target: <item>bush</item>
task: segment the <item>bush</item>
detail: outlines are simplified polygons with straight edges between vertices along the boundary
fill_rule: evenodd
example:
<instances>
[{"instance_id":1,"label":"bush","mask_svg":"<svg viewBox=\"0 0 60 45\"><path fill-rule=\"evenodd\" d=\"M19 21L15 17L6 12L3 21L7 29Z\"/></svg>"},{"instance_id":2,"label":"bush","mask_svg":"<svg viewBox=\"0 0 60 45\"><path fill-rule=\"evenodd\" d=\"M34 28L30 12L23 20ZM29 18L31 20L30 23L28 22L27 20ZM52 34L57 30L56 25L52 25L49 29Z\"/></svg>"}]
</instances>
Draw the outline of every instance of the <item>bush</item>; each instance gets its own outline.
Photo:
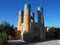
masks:
<instances>
[{"instance_id":1,"label":"bush","mask_svg":"<svg viewBox=\"0 0 60 45\"><path fill-rule=\"evenodd\" d=\"M60 28L55 28L53 27L49 29L49 33L50 35L49 36L54 38L59 39L60 35Z\"/></svg>"},{"instance_id":2,"label":"bush","mask_svg":"<svg viewBox=\"0 0 60 45\"><path fill-rule=\"evenodd\" d=\"M1 34L0 32L0 45L7 45L7 37L6 33L2 32Z\"/></svg>"},{"instance_id":3,"label":"bush","mask_svg":"<svg viewBox=\"0 0 60 45\"><path fill-rule=\"evenodd\" d=\"M9 23L5 21L3 21L2 23L1 21L0 28L0 33L4 32L5 34L5 31L8 36L10 35L10 36L15 38L16 34L14 25L12 25ZM9 38L10 37L6 38L9 39Z\"/></svg>"}]
</instances>

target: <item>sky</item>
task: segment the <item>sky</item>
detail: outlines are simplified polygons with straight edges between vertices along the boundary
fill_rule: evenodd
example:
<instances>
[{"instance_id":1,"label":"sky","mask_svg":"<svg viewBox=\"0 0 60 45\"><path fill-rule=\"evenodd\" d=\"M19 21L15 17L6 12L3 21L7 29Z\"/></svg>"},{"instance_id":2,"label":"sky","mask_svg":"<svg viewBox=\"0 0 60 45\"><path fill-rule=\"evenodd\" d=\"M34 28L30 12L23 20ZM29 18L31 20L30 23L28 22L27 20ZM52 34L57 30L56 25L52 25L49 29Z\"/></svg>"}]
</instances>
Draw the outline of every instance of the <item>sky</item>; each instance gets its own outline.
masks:
<instances>
[{"instance_id":1,"label":"sky","mask_svg":"<svg viewBox=\"0 0 60 45\"><path fill-rule=\"evenodd\" d=\"M60 27L60 0L0 0L0 23L5 20L11 24L15 24L14 25L16 28L18 24L18 14L19 10L24 10L24 6L27 2L28 3L31 5L31 12L34 12L35 14L35 18L34 18L36 23L37 21L38 23L37 19L38 21L37 16L38 18L37 12L37 8L40 6L44 7L43 8L44 22L45 26L54 27Z\"/></svg>"}]
</instances>

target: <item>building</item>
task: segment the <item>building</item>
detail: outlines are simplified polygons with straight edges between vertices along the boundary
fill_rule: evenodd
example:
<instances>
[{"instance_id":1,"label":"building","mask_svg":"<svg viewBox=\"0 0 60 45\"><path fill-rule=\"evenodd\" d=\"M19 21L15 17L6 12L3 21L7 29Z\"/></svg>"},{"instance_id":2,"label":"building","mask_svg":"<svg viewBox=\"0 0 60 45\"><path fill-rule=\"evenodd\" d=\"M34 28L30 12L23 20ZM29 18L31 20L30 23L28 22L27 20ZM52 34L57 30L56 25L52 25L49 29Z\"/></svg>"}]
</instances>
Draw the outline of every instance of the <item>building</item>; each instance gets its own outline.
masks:
<instances>
[{"instance_id":1,"label":"building","mask_svg":"<svg viewBox=\"0 0 60 45\"><path fill-rule=\"evenodd\" d=\"M46 27L46 32L49 32L49 29L51 29L51 27Z\"/></svg>"},{"instance_id":2,"label":"building","mask_svg":"<svg viewBox=\"0 0 60 45\"><path fill-rule=\"evenodd\" d=\"M37 11L38 19L38 23L34 22L34 13L31 12L31 5L29 4L25 4L24 9L24 11L19 11L18 26L17 30L18 34L17 35L19 36L16 36L20 39L27 41L32 41L45 40L45 35L44 22L43 12L43 8L42 7L38 7ZM19 32L20 30L20 34Z\"/></svg>"}]
</instances>

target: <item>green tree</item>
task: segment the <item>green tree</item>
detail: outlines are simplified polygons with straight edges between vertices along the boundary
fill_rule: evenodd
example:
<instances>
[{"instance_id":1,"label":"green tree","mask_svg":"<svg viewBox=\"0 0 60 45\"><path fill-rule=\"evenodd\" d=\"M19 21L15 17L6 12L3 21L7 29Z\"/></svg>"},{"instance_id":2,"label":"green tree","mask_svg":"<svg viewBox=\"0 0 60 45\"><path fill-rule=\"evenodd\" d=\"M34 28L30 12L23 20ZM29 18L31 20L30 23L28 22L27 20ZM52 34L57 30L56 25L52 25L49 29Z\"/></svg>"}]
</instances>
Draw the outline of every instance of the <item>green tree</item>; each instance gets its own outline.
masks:
<instances>
[{"instance_id":1,"label":"green tree","mask_svg":"<svg viewBox=\"0 0 60 45\"><path fill-rule=\"evenodd\" d=\"M7 36L10 35L10 36L15 37L15 33L14 26L5 21L3 21L0 25L0 45L2 43L4 45L5 45L5 44L7 41Z\"/></svg>"},{"instance_id":2,"label":"green tree","mask_svg":"<svg viewBox=\"0 0 60 45\"><path fill-rule=\"evenodd\" d=\"M7 34L8 35L15 36L15 32L14 27L15 29L14 25L9 24L7 21L3 21L0 25L0 34L2 32L6 32Z\"/></svg>"},{"instance_id":3,"label":"green tree","mask_svg":"<svg viewBox=\"0 0 60 45\"><path fill-rule=\"evenodd\" d=\"M1 34L0 32L0 45L8 45L7 38L7 37L6 33L2 32Z\"/></svg>"},{"instance_id":4,"label":"green tree","mask_svg":"<svg viewBox=\"0 0 60 45\"><path fill-rule=\"evenodd\" d=\"M49 33L51 37L58 39L60 35L59 31L60 33L60 28L55 28L53 27L49 29Z\"/></svg>"}]
</instances>

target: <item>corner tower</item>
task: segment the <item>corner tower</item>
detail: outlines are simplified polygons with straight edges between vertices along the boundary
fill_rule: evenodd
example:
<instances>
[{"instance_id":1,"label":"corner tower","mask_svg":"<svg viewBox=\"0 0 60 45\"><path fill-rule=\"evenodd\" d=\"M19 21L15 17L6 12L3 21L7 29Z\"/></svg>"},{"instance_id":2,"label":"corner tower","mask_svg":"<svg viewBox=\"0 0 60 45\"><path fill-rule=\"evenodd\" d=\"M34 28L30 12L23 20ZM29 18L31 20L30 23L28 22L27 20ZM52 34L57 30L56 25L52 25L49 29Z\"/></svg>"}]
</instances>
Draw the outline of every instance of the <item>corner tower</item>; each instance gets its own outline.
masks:
<instances>
[{"instance_id":1,"label":"corner tower","mask_svg":"<svg viewBox=\"0 0 60 45\"><path fill-rule=\"evenodd\" d=\"M34 22L34 13L31 12L31 16L30 19L31 17L31 22Z\"/></svg>"},{"instance_id":2,"label":"corner tower","mask_svg":"<svg viewBox=\"0 0 60 45\"><path fill-rule=\"evenodd\" d=\"M38 13L38 24L40 28L40 38L41 40L45 40L45 34L44 23L43 11L43 8L42 7L38 7L38 11L37 9Z\"/></svg>"},{"instance_id":3,"label":"corner tower","mask_svg":"<svg viewBox=\"0 0 60 45\"><path fill-rule=\"evenodd\" d=\"M29 32L30 28L30 7L31 9L30 4L25 4L24 9L24 16L23 27L23 31L25 32Z\"/></svg>"},{"instance_id":4,"label":"corner tower","mask_svg":"<svg viewBox=\"0 0 60 45\"><path fill-rule=\"evenodd\" d=\"M41 24L42 23L44 25L43 13L43 8L42 7L38 7L37 12L38 10L38 23Z\"/></svg>"},{"instance_id":5,"label":"corner tower","mask_svg":"<svg viewBox=\"0 0 60 45\"><path fill-rule=\"evenodd\" d=\"M22 25L23 21L23 11L19 11L18 23L18 26L17 30L21 30Z\"/></svg>"}]
</instances>

